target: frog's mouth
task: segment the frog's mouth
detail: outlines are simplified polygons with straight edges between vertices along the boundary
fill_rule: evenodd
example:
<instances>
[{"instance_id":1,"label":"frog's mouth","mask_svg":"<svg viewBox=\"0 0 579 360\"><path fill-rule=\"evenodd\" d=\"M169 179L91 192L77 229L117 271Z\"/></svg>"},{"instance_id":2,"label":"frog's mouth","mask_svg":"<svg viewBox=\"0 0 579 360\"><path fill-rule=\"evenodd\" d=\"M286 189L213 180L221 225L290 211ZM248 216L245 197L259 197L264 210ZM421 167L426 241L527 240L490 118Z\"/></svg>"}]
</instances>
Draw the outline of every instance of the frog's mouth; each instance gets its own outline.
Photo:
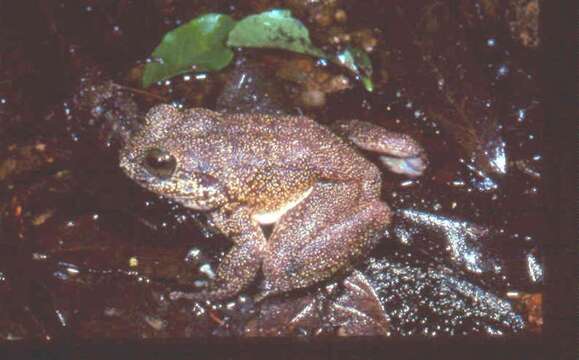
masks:
<instances>
[{"instance_id":1,"label":"frog's mouth","mask_svg":"<svg viewBox=\"0 0 579 360\"><path fill-rule=\"evenodd\" d=\"M226 203L227 199L227 193L224 188L217 183L207 184L207 180L198 176L191 176L191 174L182 174L176 173L169 178L161 179L151 174L144 168L126 159L121 159L120 166L124 173L137 184L161 197L171 201L176 202L190 209L200 211L208 211L219 207Z\"/></svg>"},{"instance_id":2,"label":"frog's mouth","mask_svg":"<svg viewBox=\"0 0 579 360\"><path fill-rule=\"evenodd\" d=\"M164 186L160 184L156 184L151 186L146 186L147 189L172 202L178 203L189 209L200 211L208 211L213 210L222 206L227 202L227 197L222 193L214 191L198 190L190 192L184 191L179 188L178 184L163 184L169 186Z\"/></svg>"},{"instance_id":3,"label":"frog's mouth","mask_svg":"<svg viewBox=\"0 0 579 360\"><path fill-rule=\"evenodd\" d=\"M190 209L200 211L208 211L213 210L221 206L222 202L214 199L204 199L192 197L193 198L187 197L174 197L173 200Z\"/></svg>"},{"instance_id":4,"label":"frog's mouth","mask_svg":"<svg viewBox=\"0 0 579 360\"><path fill-rule=\"evenodd\" d=\"M225 204L228 198L226 189L215 179L205 174L183 174L182 178L177 177L174 181L172 191L170 191L170 195L164 194L165 197L168 197L180 203L188 208L200 211L206 211L215 209Z\"/></svg>"},{"instance_id":5,"label":"frog's mouth","mask_svg":"<svg viewBox=\"0 0 579 360\"><path fill-rule=\"evenodd\" d=\"M132 153L130 151L122 150L119 155L119 166L124 173L130 178L135 180L137 178L142 178L144 174L139 174L139 168L136 164L136 156Z\"/></svg>"}]
</instances>

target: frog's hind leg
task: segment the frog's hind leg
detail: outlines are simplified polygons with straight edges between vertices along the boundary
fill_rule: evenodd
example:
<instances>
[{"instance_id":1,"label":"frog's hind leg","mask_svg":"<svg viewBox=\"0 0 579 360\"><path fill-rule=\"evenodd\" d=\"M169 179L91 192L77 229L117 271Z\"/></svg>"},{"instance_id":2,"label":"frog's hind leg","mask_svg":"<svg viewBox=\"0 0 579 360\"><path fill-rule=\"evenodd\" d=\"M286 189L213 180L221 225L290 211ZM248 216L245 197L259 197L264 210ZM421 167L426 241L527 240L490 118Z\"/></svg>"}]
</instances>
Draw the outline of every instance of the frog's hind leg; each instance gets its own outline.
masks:
<instances>
[{"instance_id":1,"label":"frog's hind leg","mask_svg":"<svg viewBox=\"0 0 579 360\"><path fill-rule=\"evenodd\" d=\"M263 292L268 295L306 287L327 279L339 271L347 269L366 255L384 234L390 222L391 211L386 204L375 198L366 200L357 186L345 184L317 184L309 197L285 215L273 232L268 245L268 253L263 260L262 268L264 276Z\"/></svg>"},{"instance_id":2,"label":"frog's hind leg","mask_svg":"<svg viewBox=\"0 0 579 360\"><path fill-rule=\"evenodd\" d=\"M427 166L427 160L425 152L420 144L408 135L389 131L384 128L368 122L354 120L338 122L332 126L335 131L351 141L357 146L362 149L373 152L378 153L383 164L392 172L414 177L422 175Z\"/></svg>"}]
</instances>

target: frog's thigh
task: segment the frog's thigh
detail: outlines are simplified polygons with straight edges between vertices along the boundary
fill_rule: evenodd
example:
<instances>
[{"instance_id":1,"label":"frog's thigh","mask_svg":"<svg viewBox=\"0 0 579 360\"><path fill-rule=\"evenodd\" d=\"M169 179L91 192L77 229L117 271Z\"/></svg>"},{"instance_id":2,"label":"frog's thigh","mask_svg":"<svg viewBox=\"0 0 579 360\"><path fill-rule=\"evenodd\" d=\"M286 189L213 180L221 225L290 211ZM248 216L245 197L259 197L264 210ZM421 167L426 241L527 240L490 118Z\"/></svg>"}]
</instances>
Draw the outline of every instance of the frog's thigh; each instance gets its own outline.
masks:
<instances>
[{"instance_id":1,"label":"frog's thigh","mask_svg":"<svg viewBox=\"0 0 579 360\"><path fill-rule=\"evenodd\" d=\"M307 199L283 217L270 238L267 255L263 258L263 267L265 292L276 293L309 286L317 282L324 280L358 260L372 248L384 233L390 221L391 212L387 205L377 199L360 199L358 187L344 184L318 184Z\"/></svg>"}]
</instances>

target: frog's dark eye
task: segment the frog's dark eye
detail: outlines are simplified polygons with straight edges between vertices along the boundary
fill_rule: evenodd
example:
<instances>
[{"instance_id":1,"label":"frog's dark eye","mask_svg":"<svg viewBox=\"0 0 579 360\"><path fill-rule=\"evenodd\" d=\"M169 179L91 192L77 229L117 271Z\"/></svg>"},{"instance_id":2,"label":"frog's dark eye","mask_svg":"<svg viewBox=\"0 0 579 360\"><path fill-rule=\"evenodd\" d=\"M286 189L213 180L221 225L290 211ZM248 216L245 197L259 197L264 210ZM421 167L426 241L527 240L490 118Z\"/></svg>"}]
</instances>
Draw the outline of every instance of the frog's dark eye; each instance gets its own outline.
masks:
<instances>
[{"instance_id":1,"label":"frog's dark eye","mask_svg":"<svg viewBox=\"0 0 579 360\"><path fill-rule=\"evenodd\" d=\"M167 152L161 149L157 148L152 148L147 151L143 159L143 166L153 175L159 178L164 179L168 178L172 175L175 170L177 162L174 156Z\"/></svg>"}]
</instances>

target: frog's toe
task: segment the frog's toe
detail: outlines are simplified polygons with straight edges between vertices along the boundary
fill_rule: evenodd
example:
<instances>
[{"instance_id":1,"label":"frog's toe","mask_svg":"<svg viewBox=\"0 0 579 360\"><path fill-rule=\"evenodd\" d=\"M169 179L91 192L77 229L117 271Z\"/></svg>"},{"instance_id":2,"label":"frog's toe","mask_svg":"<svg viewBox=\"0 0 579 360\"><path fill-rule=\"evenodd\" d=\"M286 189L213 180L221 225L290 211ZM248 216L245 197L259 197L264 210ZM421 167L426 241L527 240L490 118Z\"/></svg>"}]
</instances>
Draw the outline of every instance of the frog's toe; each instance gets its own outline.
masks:
<instances>
[{"instance_id":1,"label":"frog's toe","mask_svg":"<svg viewBox=\"0 0 579 360\"><path fill-rule=\"evenodd\" d=\"M404 175L412 177L417 177L423 174L427 167L427 163L424 158L420 156L405 158L390 157L383 155L380 158L381 162L391 171L395 173Z\"/></svg>"},{"instance_id":2,"label":"frog's toe","mask_svg":"<svg viewBox=\"0 0 579 360\"><path fill-rule=\"evenodd\" d=\"M276 294L274 291L263 290L253 296L253 300L256 304L261 302L262 301L266 298Z\"/></svg>"},{"instance_id":3,"label":"frog's toe","mask_svg":"<svg viewBox=\"0 0 579 360\"><path fill-rule=\"evenodd\" d=\"M202 293L194 293L178 291L174 291L170 292L169 297L172 301L176 301L181 299L194 300L202 300L200 297Z\"/></svg>"},{"instance_id":4,"label":"frog's toe","mask_svg":"<svg viewBox=\"0 0 579 360\"><path fill-rule=\"evenodd\" d=\"M232 289L228 288L219 289L210 291L190 292L177 291L173 291L169 294L169 298L173 301L176 301L182 299L201 302L208 301L220 301L235 297L239 291L237 288Z\"/></svg>"}]
</instances>

